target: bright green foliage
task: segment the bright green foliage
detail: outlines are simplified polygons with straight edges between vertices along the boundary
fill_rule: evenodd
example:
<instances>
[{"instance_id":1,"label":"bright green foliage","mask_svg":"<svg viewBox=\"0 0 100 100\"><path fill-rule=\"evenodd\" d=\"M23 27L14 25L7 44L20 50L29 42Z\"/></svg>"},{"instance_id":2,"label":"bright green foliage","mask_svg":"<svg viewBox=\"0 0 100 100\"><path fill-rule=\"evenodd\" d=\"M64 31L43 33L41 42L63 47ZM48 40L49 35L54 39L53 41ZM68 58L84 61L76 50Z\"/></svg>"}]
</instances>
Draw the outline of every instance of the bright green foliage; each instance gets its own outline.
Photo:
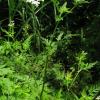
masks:
<instances>
[{"instance_id":1,"label":"bright green foliage","mask_svg":"<svg viewBox=\"0 0 100 100\"><path fill-rule=\"evenodd\" d=\"M96 63L97 62L91 63L84 63L87 59L86 58L87 52L86 54L83 50L78 56L77 58L76 56L76 58L78 62L79 71L80 70L86 70L87 71L93 67Z\"/></svg>"},{"instance_id":2,"label":"bright green foliage","mask_svg":"<svg viewBox=\"0 0 100 100\"><path fill-rule=\"evenodd\" d=\"M0 0L0 100L95 100L99 98L100 94L100 81L99 79L100 75L100 71L99 73L100 67L99 46L97 45L100 41L99 35L96 34L98 33L93 26L98 27L97 20L99 20L100 14L96 15L99 11L100 7L98 5L96 12L92 11L88 12L91 7L92 0L67 0L69 1L64 0L60 1L61 0L52 0L36 1L41 4L32 4L32 2L23 0ZM93 24L89 25L86 25L84 20L88 20ZM7 7L3 9L6 16L4 16L1 9L6 6ZM96 20L92 19L96 16ZM84 9L88 9L85 12ZM95 9L97 8L92 8Z\"/></svg>"},{"instance_id":3,"label":"bright green foliage","mask_svg":"<svg viewBox=\"0 0 100 100\"><path fill-rule=\"evenodd\" d=\"M74 0L74 4L78 6L79 5L86 3L90 3L86 0Z\"/></svg>"}]
</instances>

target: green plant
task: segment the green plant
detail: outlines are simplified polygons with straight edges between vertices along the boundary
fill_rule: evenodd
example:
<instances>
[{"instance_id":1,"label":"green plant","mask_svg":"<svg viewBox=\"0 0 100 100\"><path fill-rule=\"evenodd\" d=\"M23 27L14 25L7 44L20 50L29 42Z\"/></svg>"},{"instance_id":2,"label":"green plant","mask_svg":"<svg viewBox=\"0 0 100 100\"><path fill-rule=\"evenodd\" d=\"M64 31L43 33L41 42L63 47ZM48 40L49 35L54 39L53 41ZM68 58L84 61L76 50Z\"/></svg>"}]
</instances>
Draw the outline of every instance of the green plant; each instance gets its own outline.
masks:
<instances>
[{"instance_id":1,"label":"green plant","mask_svg":"<svg viewBox=\"0 0 100 100\"><path fill-rule=\"evenodd\" d=\"M92 100L99 99L100 92L99 75L100 75L99 68L100 64L99 51L99 27L99 12L99 2L90 0L70 0L66 1L54 0L36 0L38 1L32 0L0 0L0 59L0 100Z\"/></svg>"}]
</instances>

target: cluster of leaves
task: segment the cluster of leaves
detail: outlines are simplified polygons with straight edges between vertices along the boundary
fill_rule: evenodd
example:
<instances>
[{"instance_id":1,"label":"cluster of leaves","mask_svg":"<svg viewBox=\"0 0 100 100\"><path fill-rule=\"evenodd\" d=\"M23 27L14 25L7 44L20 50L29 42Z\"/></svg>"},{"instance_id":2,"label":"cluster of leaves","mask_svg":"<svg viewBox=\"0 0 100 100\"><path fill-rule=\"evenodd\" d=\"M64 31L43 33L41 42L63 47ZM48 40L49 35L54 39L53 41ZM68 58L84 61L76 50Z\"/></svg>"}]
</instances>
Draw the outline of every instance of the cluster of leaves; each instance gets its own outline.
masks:
<instances>
[{"instance_id":1,"label":"cluster of leaves","mask_svg":"<svg viewBox=\"0 0 100 100\"><path fill-rule=\"evenodd\" d=\"M53 0L41 2L41 4L37 7L29 3L25 2L25 0L0 0L0 7L6 3L7 4L6 8L7 10L3 9L8 15L4 17L2 12L0 9L0 15L3 15L0 18L0 76L0 100L94 100L99 98L100 92L100 83L99 79L93 79L95 76L93 71L95 71L99 78L100 73L98 72L100 63L100 59L94 59L90 54L97 52L90 46L100 41L91 42L94 38L87 35L86 32L91 31L95 32L95 30L92 30L95 25L97 25L97 21L91 22L93 24L86 26L88 25L82 26L78 22L81 20L86 19L91 20L89 15L85 12L89 12L85 9L90 7L92 1L86 0L73 0L63 1L63 3L59 0ZM99 21L100 16L90 12L91 18L96 17ZM83 9L83 16L81 16L80 13ZM100 35L95 35L96 33L92 36L98 37ZM99 5L96 10L100 9ZM80 28L76 25L79 24ZM73 26L77 26L77 29ZM91 37L91 40L87 39ZM48 13L47 11L50 11L52 11ZM5 23L5 21L8 22L9 23ZM98 15L98 10L97 13Z\"/></svg>"}]
</instances>

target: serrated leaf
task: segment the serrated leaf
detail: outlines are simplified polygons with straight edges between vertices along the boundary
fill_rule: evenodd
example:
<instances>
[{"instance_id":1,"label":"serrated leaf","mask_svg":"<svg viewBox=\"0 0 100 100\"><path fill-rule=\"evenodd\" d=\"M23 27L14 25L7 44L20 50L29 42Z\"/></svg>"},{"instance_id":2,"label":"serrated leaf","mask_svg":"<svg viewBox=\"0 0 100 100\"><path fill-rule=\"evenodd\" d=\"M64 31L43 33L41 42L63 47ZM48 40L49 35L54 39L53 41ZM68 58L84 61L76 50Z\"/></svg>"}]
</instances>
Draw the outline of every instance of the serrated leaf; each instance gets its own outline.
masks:
<instances>
[{"instance_id":1,"label":"serrated leaf","mask_svg":"<svg viewBox=\"0 0 100 100\"><path fill-rule=\"evenodd\" d=\"M68 10L70 9L65 6L67 6L67 2L65 2L59 9L60 14L62 15L62 14L67 12L67 13L71 12Z\"/></svg>"},{"instance_id":2,"label":"serrated leaf","mask_svg":"<svg viewBox=\"0 0 100 100\"><path fill-rule=\"evenodd\" d=\"M57 40L58 41L60 41L64 33L62 32L58 35Z\"/></svg>"},{"instance_id":3,"label":"serrated leaf","mask_svg":"<svg viewBox=\"0 0 100 100\"><path fill-rule=\"evenodd\" d=\"M9 68L4 68L0 69L0 76L8 75L14 73L12 72L14 71Z\"/></svg>"}]
</instances>

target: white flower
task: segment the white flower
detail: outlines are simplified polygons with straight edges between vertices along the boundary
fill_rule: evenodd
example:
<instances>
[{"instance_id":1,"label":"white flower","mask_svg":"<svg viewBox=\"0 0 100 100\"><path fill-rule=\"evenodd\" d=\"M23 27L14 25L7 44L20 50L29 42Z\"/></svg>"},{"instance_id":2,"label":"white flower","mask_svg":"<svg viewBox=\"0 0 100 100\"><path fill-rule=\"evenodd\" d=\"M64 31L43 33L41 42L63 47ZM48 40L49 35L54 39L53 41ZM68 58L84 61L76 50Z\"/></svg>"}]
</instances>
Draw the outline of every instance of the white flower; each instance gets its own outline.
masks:
<instances>
[{"instance_id":1,"label":"white flower","mask_svg":"<svg viewBox=\"0 0 100 100\"><path fill-rule=\"evenodd\" d=\"M97 96L96 100L100 100L100 96Z\"/></svg>"},{"instance_id":2,"label":"white flower","mask_svg":"<svg viewBox=\"0 0 100 100\"><path fill-rule=\"evenodd\" d=\"M27 0L25 1L35 5L37 8L39 6L40 2L41 1L45 1L43 0Z\"/></svg>"}]
</instances>

